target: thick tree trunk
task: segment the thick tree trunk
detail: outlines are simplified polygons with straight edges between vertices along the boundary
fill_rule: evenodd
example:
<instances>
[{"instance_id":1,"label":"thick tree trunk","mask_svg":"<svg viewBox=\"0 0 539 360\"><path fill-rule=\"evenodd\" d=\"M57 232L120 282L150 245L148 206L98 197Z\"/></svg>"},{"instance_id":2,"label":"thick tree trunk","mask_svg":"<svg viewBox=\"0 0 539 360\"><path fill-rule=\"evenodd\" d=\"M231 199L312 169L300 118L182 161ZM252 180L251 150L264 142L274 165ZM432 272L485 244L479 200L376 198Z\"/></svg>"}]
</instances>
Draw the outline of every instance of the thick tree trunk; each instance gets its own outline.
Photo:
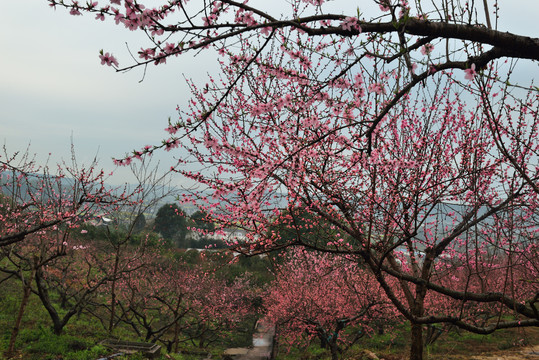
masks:
<instances>
[{"instance_id":1,"label":"thick tree trunk","mask_svg":"<svg viewBox=\"0 0 539 360\"><path fill-rule=\"evenodd\" d=\"M174 328L174 338L173 342L174 346L174 353L178 353L179 345L179 321L178 319L175 323ZM175 316L177 316L176 313Z\"/></svg>"},{"instance_id":2,"label":"thick tree trunk","mask_svg":"<svg viewBox=\"0 0 539 360\"><path fill-rule=\"evenodd\" d=\"M205 338L204 333L205 335L204 331L200 336L199 340L199 344L198 345L200 349L204 348L204 344Z\"/></svg>"},{"instance_id":3,"label":"thick tree trunk","mask_svg":"<svg viewBox=\"0 0 539 360\"><path fill-rule=\"evenodd\" d=\"M77 312L73 309L67 312L63 318L60 318L60 316L54 307L50 299L47 287L43 282L43 276L41 268L40 270L35 272L35 281L38 295L43 305L47 311L53 323L53 331L55 335L61 335L64 327L72 316Z\"/></svg>"},{"instance_id":4,"label":"thick tree trunk","mask_svg":"<svg viewBox=\"0 0 539 360\"><path fill-rule=\"evenodd\" d=\"M335 344L330 343L330 348L332 360L339 360L339 349L337 345Z\"/></svg>"},{"instance_id":5,"label":"thick tree trunk","mask_svg":"<svg viewBox=\"0 0 539 360\"><path fill-rule=\"evenodd\" d=\"M410 356L410 360L423 360L423 329L421 324L411 323L411 341Z\"/></svg>"},{"instance_id":6,"label":"thick tree trunk","mask_svg":"<svg viewBox=\"0 0 539 360\"><path fill-rule=\"evenodd\" d=\"M60 322L54 322L53 325L53 333L58 336L62 334L64 326L65 325Z\"/></svg>"}]
</instances>

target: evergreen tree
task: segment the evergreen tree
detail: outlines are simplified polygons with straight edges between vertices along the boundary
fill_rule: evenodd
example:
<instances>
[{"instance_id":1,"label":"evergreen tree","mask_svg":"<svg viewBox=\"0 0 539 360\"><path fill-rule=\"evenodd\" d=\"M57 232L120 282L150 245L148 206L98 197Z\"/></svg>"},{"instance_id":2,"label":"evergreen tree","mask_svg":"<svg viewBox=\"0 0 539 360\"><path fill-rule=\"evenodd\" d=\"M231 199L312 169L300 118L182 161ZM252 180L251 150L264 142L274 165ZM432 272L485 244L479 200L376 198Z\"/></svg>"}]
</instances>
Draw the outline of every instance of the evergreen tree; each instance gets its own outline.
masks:
<instances>
[{"instance_id":1,"label":"evergreen tree","mask_svg":"<svg viewBox=\"0 0 539 360\"><path fill-rule=\"evenodd\" d=\"M160 207L157 213L154 224L154 231L158 232L167 240L175 240L178 242L182 242L186 236L187 230L186 219L182 210L182 209L175 204L168 203Z\"/></svg>"},{"instance_id":2,"label":"evergreen tree","mask_svg":"<svg viewBox=\"0 0 539 360\"><path fill-rule=\"evenodd\" d=\"M140 213L135 219L133 225L133 231L136 233L142 231L146 225L146 221L145 217L143 213Z\"/></svg>"},{"instance_id":3,"label":"evergreen tree","mask_svg":"<svg viewBox=\"0 0 539 360\"><path fill-rule=\"evenodd\" d=\"M191 219L193 220L193 224L195 228L200 229L206 230L210 231L210 232L215 230L215 226L213 222L208 217L207 213L202 211L198 211L191 215Z\"/></svg>"}]
</instances>

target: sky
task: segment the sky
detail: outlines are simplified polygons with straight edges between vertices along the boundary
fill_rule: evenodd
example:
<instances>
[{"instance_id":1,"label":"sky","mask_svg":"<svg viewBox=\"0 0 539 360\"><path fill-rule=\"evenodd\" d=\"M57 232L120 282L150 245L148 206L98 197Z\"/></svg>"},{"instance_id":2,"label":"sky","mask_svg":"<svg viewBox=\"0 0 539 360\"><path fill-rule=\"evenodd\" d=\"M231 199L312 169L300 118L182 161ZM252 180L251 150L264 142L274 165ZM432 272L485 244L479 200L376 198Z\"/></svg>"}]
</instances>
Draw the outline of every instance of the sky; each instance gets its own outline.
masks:
<instances>
[{"instance_id":1,"label":"sky","mask_svg":"<svg viewBox=\"0 0 539 360\"><path fill-rule=\"evenodd\" d=\"M73 17L62 9L52 10L45 0L4 1L0 15L0 46L3 50L0 60L0 141L11 152L25 150L30 143L30 153L37 153L39 161L44 162L51 152L51 163L70 159L71 141L74 145L78 163L89 164L97 154L100 166L109 172L116 169L112 162L112 157L122 157L125 153L148 144L158 144L166 135L164 129L168 124L168 118L177 119L176 106L189 100L190 95L184 76L203 81L208 70L217 69L214 55L205 58L203 54L194 59L190 55L171 61L165 66L150 66L142 83L142 68L126 73L116 73L112 68L100 65L99 50L111 51L126 64L129 57L125 43L135 52L148 41L143 33L132 32L111 22L96 21L92 15ZM110 181L122 184L129 175L129 170L121 167ZM158 157L164 170L174 163L171 153L162 153Z\"/></svg>"},{"instance_id":2,"label":"sky","mask_svg":"<svg viewBox=\"0 0 539 360\"><path fill-rule=\"evenodd\" d=\"M134 53L143 45L149 44L144 34L130 31L109 21L102 22L89 15L73 17L63 9L51 10L46 0L4 0L0 14L0 89L0 141L10 153L25 150L30 143L30 153L36 153L39 161L44 162L51 152L51 163L70 159L71 141L74 145L78 163L89 164L96 155L100 165L108 172L115 170L112 159L145 145L158 144L167 135L163 130L168 124L168 118L177 119L176 107L184 105L190 98L185 76L203 84L208 73L215 73L218 69L214 53L204 52L194 58L190 55L170 59L165 66L149 67L144 80L142 68L125 73L116 73L112 68L101 65L98 57L100 49L111 52L126 64L129 58L126 42ZM539 13L539 0L500 0L502 16L499 29L539 38L539 24L536 18ZM168 169L174 162L172 153L161 152L156 156L161 162L162 169ZM110 181L117 184L130 180L128 169L121 168ZM537 64L530 64L526 66L539 78ZM349 0L347 4L355 6L359 2Z\"/></svg>"}]
</instances>

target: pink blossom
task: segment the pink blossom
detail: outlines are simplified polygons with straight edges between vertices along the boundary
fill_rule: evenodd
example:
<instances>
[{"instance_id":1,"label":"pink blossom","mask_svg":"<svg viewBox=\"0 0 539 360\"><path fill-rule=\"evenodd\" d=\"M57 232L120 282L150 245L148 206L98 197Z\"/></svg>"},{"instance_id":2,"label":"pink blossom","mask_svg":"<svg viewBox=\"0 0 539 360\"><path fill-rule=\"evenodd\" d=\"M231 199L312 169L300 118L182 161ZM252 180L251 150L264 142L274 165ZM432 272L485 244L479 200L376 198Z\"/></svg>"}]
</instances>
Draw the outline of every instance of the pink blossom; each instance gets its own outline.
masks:
<instances>
[{"instance_id":1,"label":"pink blossom","mask_svg":"<svg viewBox=\"0 0 539 360\"><path fill-rule=\"evenodd\" d=\"M70 14L75 16L82 15L82 14L75 5L72 9L71 7Z\"/></svg>"},{"instance_id":2,"label":"pink blossom","mask_svg":"<svg viewBox=\"0 0 539 360\"><path fill-rule=\"evenodd\" d=\"M125 21L123 15L124 14L121 14L117 9L115 12L115 16L114 18L115 22L117 25L121 22Z\"/></svg>"},{"instance_id":3,"label":"pink blossom","mask_svg":"<svg viewBox=\"0 0 539 360\"><path fill-rule=\"evenodd\" d=\"M165 144L165 149L166 151L170 151L174 148L178 148L179 146L179 139L168 139Z\"/></svg>"},{"instance_id":4,"label":"pink blossom","mask_svg":"<svg viewBox=\"0 0 539 360\"><path fill-rule=\"evenodd\" d=\"M119 0L111 0L109 1L113 4L121 5L121 1Z\"/></svg>"},{"instance_id":5,"label":"pink blossom","mask_svg":"<svg viewBox=\"0 0 539 360\"><path fill-rule=\"evenodd\" d=\"M421 47L421 52L423 55L427 55L431 53L434 49L434 46L432 44L428 43Z\"/></svg>"},{"instance_id":6,"label":"pink blossom","mask_svg":"<svg viewBox=\"0 0 539 360\"><path fill-rule=\"evenodd\" d=\"M152 59L155 54L155 50L151 48L146 49L142 48L141 49L138 53L140 58L144 58L142 59L147 60Z\"/></svg>"},{"instance_id":7,"label":"pink blossom","mask_svg":"<svg viewBox=\"0 0 539 360\"><path fill-rule=\"evenodd\" d=\"M257 24L252 12L243 13L243 9L242 11L238 11L236 15L235 21L239 23L243 23L247 25L248 26L253 26Z\"/></svg>"},{"instance_id":8,"label":"pink blossom","mask_svg":"<svg viewBox=\"0 0 539 360\"><path fill-rule=\"evenodd\" d=\"M385 94L385 90L382 85L383 84L378 83L374 83L370 85L369 84L368 90L369 92L373 92L380 95L383 94Z\"/></svg>"},{"instance_id":9,"label":"pink blossom","mask_svg":"<svg viewBox=\"0 0 539 360\"><path fill-rule=\"evenodd\" d=\"M101 53L99 56L99 57L101 60L101 64L104 65L119 67L119 64L115 57L111 54L107 53L103 54L102 50Z\"/></svg>"},{"instance_id":10,"label":"pink blossom","mask_svg":"<svg viewBox=\"0 0 539 360\"><path fill-rule=\"evenodd\" d=\"M133 19L129 20L124 20L124 24L126 28L127 28L131 31L136 31L134 30L138 29L139 25L141 25L138 19Z\"/></svg>"},{"instance_id":11,"label":"pink blossom","mask_svg":"<svg viewBox=\"0 0 539 360\"><path fill-rule=\"evenodd\" d=\"M166 53L162 52L155 58L154 64L157 65L162 63L166 63Z\"/></svg>"},{"instance_id":12,"label":"pink blossom","mask_svg":"<svg viewBox=\"0 0 539 360\"><path fill-rule=\"evenodd\" d=\"M151 34L153 36L158 36L163 35L164 31L164 29L155 27L153 29L152 27Z\"/></svg>"},{"instance_id":13,"label":"pink blossom","mask_svg":"<svg viewBox=\"0 0 539 360\"><path fill-rule=\"evenodd\" d=\"M171 124L166 128L165 127L165 132L166 130L169 134L173 135L178 131L177 127Z\"/></svg>"},{"instance_id":14,"label":"pink blossom","mask_svg":"<svg viewBox=\"0 0 539 360\"><path fill-rule=\"evenodd\" d=\"M359 20L355 17L347 17L341 22L341 26L343 30L353 31L351 30L354 29L360 32L361 32L361 28L359 24Z\"/></svg>"},{"instance_id":15,"label":"pink blossom","mask_svg":"<svg viewBox=\"0 0 539 360\"><path fill-rule=\"evenodd\" d=\"M471 64L471 67L468 69L466 69L464 70L465 74L465 79L470 80L470 81L474 79L474 78L477 73L475 70L476 68L475 64Z\"/></svg>"},{"instance_id":16,"label":"pink blossom","mask_svg":"<svg viewBox=\"0 0 539 360\"><path fill-rule=\"evenodd\" d=\"M261 33L266 36L269 36L272 30L272 27L264 27L261 29Z\"/></svg>"},{"instance_id":17,"label":"pink blossom","mask_svg":"<svg viewBox=\"0 0 539 360\"><path fill-rule=\"evenodd\" d=\"M95 19L98 20L104 21L105 19L105 18L103 13L99 13L97 14Z\"/></svg>"},{"instance_id":18,"label":"pink blossom","mask_svg":"<svg viewBox=\"0 0 539 360\"><path fill-rule=\"evenodd\" d=\"M169 54L174 52L176 50L176 46L174 44L170 43L166 43L165 45L164 52Z\"/></svg>"},{"instance_id":19,"label":"pink blossom","mask_svg":"<svg viewBox=\"0 0 539 360\"><path fill-rule=\"evenodd\" d=\"M322 26L328 27L331 26L331 21L327 20L321 20L320 23L321 27Z\"/></svg>"},{"instance_id":20,"label":"pink blossom","mask_svg":"<svg viewBox=\"0 0 539 360\"><path fill-rule=\"evenodd\" d=\"M217 15L213 14L212 14L207 17L202 17L202 19L204 22L204 26L208 26L212 24L217 18Z\"/></svg>"},{"instance_id":21,"label":"pink blossom","mask_svg":"<svg viewBox=\"0 0 539 360\"><path fill-rule=\"evenodd\" d=\"M85 234L89 232L86 230L81 230L80 234L81 232L81 234Z\"/></svg>"},{"instance_id":22,"label":"pink blossom","mask_svg":"<svg viewBox=\"0 0 539 360\"><path fill-rule=\"evenodd\" d=\"M131 162L130 158L128 163L127 159L113 159L113 163L117 166L127 166Z\"/></svg>"}]
</instances>

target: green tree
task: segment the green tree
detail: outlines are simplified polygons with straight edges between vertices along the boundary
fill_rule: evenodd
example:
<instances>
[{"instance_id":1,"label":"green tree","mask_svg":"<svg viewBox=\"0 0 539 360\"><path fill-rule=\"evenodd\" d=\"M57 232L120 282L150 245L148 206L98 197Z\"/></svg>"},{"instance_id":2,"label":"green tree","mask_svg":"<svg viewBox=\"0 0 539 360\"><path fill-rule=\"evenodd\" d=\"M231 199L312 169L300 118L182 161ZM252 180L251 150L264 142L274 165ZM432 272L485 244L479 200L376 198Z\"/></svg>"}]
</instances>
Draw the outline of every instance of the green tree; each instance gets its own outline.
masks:
<instances>
[{"instance_id":1,"label":"green tree","mask_svg":"<svg viewBox=\"0 0 539 360\"><path fill-rule=\"evenodd\" d=\"M187 228L186 219L182 210L182 209L175 204L169 203L160 207L157 213L154 224L154 231L158 232L167 240L175 240L178 242L183 242L187 232Z\"/></svg>"},{"instance_id":2,"label":"green tree","mask_svg":"<svg viewBox=\"0 0 539 360\"><path fill-rule=\"evenodd\" d=\"M340 234L332 224L326 219L315 213L303 208L293 208L281 211L279 215L275 217L269 227L269 231L266 235L272 237L280 244L287 244L297 242L303 242L315 245L321 241L333 241L337 238L344 237L348 243L352 240L345 234Z\"/></svg>"},{"instance_id":3,"label":"green tree","mask_svg":"<svg viewBox=\"0 0 539 360\"><path fill-rule=\"evenodd\" d=\"M141 213L135 218L133 225L133 230L136 234L137 233L141 231L145 228L146 224L146 220L144 215L145 214Z\"/></svg>"},{"instance_id":4,"label":"green tree","mask_svg":"<svg viewBox=\"0 0 539 360\"><path fill-rule=\"evenodd\" d=\"M215 230L215 226L214 224L208 216L206 212L202 211L198 211L191 215L190 217L193 223L193 227L204 230L210 231L210 232Z\"/></svg>"}]
</instances>

